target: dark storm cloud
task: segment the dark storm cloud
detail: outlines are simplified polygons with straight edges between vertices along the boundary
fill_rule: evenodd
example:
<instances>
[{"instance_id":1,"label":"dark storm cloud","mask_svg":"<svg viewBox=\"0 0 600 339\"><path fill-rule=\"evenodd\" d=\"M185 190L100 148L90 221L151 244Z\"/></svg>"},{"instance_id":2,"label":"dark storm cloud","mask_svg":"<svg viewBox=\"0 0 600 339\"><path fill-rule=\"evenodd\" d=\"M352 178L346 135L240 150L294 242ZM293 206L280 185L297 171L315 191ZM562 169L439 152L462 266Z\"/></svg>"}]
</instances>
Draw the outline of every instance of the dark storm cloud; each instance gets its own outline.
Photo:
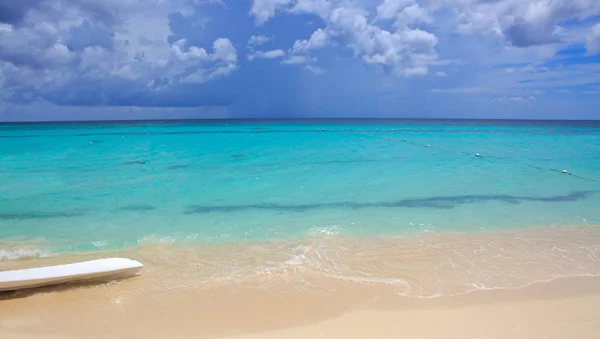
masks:
<instances>
[{"instance_id":1,"label":"dark storm cloud","mask_svg":"<svg viewBox=\"0 0 600 339\"><path fill-rule=\"evenodd\" d=\"M0 0L0 23L4 23L16 25L21 23L28 11L33 8L38 7L47 0Z\"/></svg>"}]
</instances>

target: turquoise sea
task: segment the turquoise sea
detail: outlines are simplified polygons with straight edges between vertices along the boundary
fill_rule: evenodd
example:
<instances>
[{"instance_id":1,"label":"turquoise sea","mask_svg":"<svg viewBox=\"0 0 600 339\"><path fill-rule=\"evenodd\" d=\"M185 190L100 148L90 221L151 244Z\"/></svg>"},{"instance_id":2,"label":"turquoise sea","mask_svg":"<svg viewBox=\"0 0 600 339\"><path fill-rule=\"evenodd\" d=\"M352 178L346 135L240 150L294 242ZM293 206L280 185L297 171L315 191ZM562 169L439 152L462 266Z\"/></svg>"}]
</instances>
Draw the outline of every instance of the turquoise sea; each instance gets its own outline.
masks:
<instances>
[{"instance_id":1,"label":"turquoise sea","mask_svg":"<svg viewBox=\"0 0 600 339\"><path fill-rule=\"evenodd\" d=\"M15 259L29 255L133 248L155 243L190 244L214 244L298 239L319 236L380 237L428 233L467 233L557 226L600 225L600 122L415 120L318 120L310 121L216 121L31 124L0 124L0 259ZM17 244L37 244L35 250L20 248Z\"/></svg>"}]
</instances>

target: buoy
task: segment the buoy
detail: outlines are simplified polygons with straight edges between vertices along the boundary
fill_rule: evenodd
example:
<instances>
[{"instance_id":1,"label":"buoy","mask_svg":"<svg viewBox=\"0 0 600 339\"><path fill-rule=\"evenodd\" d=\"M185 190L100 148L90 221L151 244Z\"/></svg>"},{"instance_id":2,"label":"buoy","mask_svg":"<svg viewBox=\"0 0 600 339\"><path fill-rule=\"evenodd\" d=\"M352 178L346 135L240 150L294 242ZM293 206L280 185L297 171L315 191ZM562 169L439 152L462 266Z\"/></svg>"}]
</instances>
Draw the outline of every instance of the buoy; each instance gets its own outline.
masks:
<instances>
[{"instance_id":1,"label":"buoy","mask_svg":"<svg viewBox=\"0 0 600 339\"><path fill-rule=\"evenodd\" d=\"M562 170L562 173L565 174L567 173L567 170Z\"/></svg>"}]
</instances>

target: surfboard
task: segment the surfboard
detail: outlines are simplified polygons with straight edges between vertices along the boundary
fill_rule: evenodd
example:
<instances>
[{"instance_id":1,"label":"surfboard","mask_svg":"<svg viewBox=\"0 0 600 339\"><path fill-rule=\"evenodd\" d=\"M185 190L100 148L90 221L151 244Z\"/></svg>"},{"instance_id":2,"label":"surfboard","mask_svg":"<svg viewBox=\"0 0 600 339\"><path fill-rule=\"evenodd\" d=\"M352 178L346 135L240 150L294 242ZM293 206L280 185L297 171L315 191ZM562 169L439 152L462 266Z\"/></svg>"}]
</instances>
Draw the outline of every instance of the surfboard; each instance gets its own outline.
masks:
<instances>
[{"instance_id":1,"label":"surfboard","mask_svg":"<svg viewBox=\"0 0 600 339\"><path fill-rule=\"evenodd\" d=\"M122 258L108 258L77 263L36 268L16 270L0 272L0 291L10 291L29 288L39 287L86 280L108 280L123 278L135 275L143 266L140 262L134 260Z\"/></svg>"}]
</instances>

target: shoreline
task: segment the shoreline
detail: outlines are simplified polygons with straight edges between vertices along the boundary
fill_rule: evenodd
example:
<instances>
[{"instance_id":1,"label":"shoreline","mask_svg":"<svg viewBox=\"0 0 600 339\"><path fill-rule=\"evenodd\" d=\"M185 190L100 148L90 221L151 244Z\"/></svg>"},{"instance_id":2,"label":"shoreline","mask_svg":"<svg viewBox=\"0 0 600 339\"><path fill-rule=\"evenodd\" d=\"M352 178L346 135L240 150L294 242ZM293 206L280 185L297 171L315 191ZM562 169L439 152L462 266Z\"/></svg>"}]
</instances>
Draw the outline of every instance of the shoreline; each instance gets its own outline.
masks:
<instances>
[{"instance_id":1,"label":"shoreline","mask_svg":"<svg viewBox=\"0 0 600 339\"><path fill-rule=\"evenodd\" d=\"M102 250L87 252L69 252L20 260L0 260L0 270L13 270L65 264L111 257L125 257L143 262L142 278L146 284L156 289L158 284L175 284L188 283L204 290L231 288L255 288L263 290L285 284L315 290L315 285L331 285L331 289L317 290L318 293L336 293L340 290L370 285L394 287L394 294L421 298L458 295L477 290L520 288L558 278L600 275L600 226L560 227L469 233L442 233L408 234L391 237L348 237L340 234L308 237L300 239L218 244L203 244L191 243L179 244L158 242L120 250ZM30 247L24 250L35 254L48 252ZM180 273L186 277L177 282L172 277ZM273 284L264 289L261 284Z\"/></svg>"},{"instance_id":2,"label":"shoreline","mask_svg":"<svg viewBox=\"0 0 600 339\"><path fill-rule=\"evenodd\" d=\"M450 337L523 338L576 337L573 325L600 332L600 325L595 325L600 311L600 227L553 228L468 234L428 234L420 236L369 239L328 236L292 241L203 246L182 246L170 244L158 244L119 251L102 251L29 260L0 261L0 269L14 269L59 264L108 257L127 257L138 260L145 265L139 275L125 280L96 284L62 285L26 291L0 293L0 336L9 338L118 337L162 338L166 336L216 338L231 336L235 338L293 338L308 337L337 338L387 337L394 338L400 328L405 330L403 337L428 338ZM513 323L523 329L523 333L507 332ZM591 337L579 330L580 338Z\"/></svg>"}]
</instances>

